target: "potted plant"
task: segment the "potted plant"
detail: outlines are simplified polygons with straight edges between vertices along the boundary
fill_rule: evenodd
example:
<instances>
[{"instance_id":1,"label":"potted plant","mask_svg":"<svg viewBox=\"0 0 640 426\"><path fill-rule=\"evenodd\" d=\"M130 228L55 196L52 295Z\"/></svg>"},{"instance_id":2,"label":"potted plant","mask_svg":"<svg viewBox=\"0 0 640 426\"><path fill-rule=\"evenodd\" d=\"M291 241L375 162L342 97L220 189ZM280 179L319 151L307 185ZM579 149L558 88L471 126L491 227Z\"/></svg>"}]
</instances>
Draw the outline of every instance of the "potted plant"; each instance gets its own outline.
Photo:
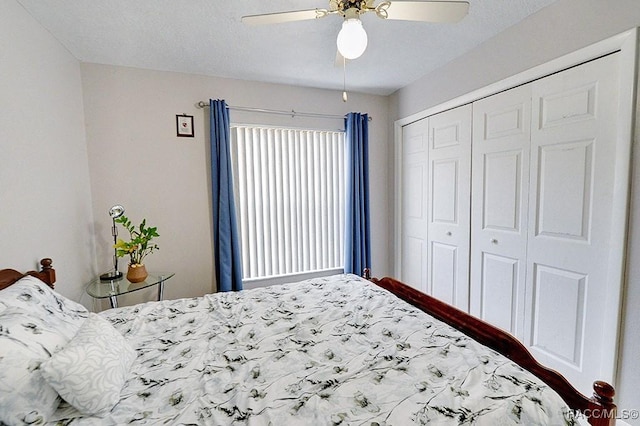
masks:
<instances>
[{"instance_id":1,"label":"potted plant","mask_svg":"<svg viewBox=\"0 0 640 426\"><path fill-rule=\"evenodd\" d=\"M146 256L159 248L157 244L151 242L154 238L159 237L156 227L146 227L146 219L143 219L137 229L125 215L118 217L115 221L123 226L130 233L130 241L125 241L120 238L114 246L116 250L116 255L119 257L129 256L130 258L127 275L128 280L135 283L144 281L148 275L143 260Z\"/></svg>"}]
</instances>

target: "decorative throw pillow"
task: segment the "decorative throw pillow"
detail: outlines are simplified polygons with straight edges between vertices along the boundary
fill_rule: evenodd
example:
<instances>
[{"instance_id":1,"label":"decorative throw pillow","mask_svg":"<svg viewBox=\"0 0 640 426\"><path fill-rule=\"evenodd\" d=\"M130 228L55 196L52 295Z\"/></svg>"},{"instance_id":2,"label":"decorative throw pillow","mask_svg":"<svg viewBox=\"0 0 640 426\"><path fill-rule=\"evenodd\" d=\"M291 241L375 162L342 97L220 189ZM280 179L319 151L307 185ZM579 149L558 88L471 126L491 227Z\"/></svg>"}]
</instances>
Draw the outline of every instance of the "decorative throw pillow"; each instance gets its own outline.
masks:
<instances>
[{"instance_id":1,"label":"decorative throw pillow","mask_svg":"<svg viewBox=\"0 0 640 426\"><path fill-rule=\"evenodd\" d=\"M66 347L41 364L40 369L47 383L55 389L61 397L84 415L103 417L119 402L121 390L127 378L131 366L136 356L135 352L120 333L105 319L90 312L89 317Z\"/></svg>"}]
</instances>

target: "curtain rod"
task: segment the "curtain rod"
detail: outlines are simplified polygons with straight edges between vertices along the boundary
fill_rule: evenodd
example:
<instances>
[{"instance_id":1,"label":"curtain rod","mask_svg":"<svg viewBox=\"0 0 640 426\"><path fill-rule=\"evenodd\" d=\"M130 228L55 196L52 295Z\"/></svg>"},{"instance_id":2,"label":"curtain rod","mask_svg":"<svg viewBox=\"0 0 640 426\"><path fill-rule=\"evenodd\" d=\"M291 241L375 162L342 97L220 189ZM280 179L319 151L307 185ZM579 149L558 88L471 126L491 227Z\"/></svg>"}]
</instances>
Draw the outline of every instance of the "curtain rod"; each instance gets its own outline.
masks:
<instances>
[{"instance_id":1,"label":"curtain rod","mask_svg":"<svg viewBox=\"0 0 640 426\"><path fill-rule=\"evenodd\" d=\"M228 106L229 109L234 110L250 112L254 112L270 114L283 115L288 115L292 117L298 116L305 117L321 118L338 119L343 119L346 117L339 115L335 115L318 113L300 112L293 110L289 111L247 107L232 106ZM200 108L205 108L209 107L209 103L203 101L199 101L196 105ZM372 121L372 117L368 116L368 121Z\"/></svg>"}]
</instances>

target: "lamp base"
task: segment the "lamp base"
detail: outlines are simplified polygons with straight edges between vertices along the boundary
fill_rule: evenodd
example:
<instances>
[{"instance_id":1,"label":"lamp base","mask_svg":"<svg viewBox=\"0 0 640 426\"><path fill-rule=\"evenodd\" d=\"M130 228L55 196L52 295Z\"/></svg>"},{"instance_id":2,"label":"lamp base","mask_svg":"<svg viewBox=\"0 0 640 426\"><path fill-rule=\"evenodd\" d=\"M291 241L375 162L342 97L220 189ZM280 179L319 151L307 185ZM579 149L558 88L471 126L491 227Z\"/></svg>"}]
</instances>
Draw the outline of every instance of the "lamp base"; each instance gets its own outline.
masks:
<instances>
[{"instance_id":1,"label":"lamp base","mask_svg":"<svg viewBox=\"0 0 640 426\"><path fill-rule=\"evenodd\" d=\"M108 272L100 275L100 281L113 281L117 280L122 279L123 275L123 273L118 271L110 271Z\"/></svg>"}]
</instances>

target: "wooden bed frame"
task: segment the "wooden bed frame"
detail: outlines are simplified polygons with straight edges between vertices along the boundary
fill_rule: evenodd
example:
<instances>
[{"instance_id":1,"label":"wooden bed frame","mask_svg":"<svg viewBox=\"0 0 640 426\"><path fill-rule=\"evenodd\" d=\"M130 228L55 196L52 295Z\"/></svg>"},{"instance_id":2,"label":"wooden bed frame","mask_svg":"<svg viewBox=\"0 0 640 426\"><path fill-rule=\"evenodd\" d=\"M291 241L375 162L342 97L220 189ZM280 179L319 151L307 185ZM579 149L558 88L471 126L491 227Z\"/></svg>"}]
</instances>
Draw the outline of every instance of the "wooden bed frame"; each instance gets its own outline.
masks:
<instances>
[{"instance_id":1,"label":"wooden bed frame","mask_svg":"<svg viewBox=\"0 0 640 426\"><path fill-rule=\"evenodd\" d=\"M461 331L468 336L504 355L545 382L559 394L571 409L578 411L592 426L614 426L616 419L616 406L613 399L615 392L611 385L602 381L593 382L594 394L590 399L583 395L572 386L562 375L539 364L522 344L513 336L483 321L417 290L392 278L371 278L369 270L365 270L364 277L382 288L386 289L405 301ZM35 276L53 288L56 278L51 259L47 258L41 260L42 270L21 273L12 269L0 270L0 291L27 275Z\"/></svg>"},{"instance_id":2,"label":"wooden bed frame","mask_svg":"<svg viewBox=\"0 0 640 426\"><path fill-rule=\"evenodd\" d=\"M41 269L40 271L29 271L25 273L22 273L12 269L6 269L0 270L0 290L10 286L26 275L30 275L40 279L53 289L56 278L55 271L52 267L52 260L49 258L45 258L40 261Z\"/></svg>"},{"instance_id":3,"label":"wooden bed frame","mask_svg":"<svg viewBox=\"0 0 640 426\"><path fill-rule=\"evenodd\" d=\"M381 287L386 289L405 301L438 319L461 331L468 336L486 346L491 348L507 357L542 380L559 394L570 408L579 411L584 418L593 426L615 426L617 409L613 399L615 392L613 386L603 381L595 381L593 385L594 395L590 398L582 394L576 389L559 373L544 366L537 362L523 344L510 334L437 299L432 297L394 279L387 277L379 279L371 277L368 268L363 274L365 278Z\"/></svg>"}]
</instances>

